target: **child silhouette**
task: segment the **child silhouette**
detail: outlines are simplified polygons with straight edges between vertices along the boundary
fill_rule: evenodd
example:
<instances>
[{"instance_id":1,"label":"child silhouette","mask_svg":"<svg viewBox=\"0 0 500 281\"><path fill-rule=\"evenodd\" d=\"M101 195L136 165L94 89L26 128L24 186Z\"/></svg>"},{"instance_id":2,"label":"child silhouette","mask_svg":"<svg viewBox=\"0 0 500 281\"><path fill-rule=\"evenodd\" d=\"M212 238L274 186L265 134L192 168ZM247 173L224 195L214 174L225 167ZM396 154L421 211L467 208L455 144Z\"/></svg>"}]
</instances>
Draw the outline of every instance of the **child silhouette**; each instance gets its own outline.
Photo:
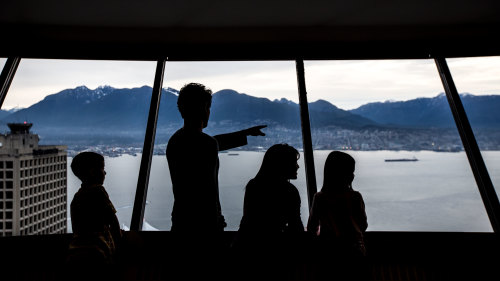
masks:
<instances>
[{"instance_id":1,"label":"child silhouette","mask_svg":"<svg viewBox=\"0 0 500 281\"><path fill-rule=\"evenodd\" d=\"M106 265L115 263L117 245L120 241L122 235L118 220L116 216L116 211L103 185L106 173L104 169L105 165L103 156L93 152L83 152L75 156L71 164L71 168L73 172L82 182L81 187L75 195L70 205L73 236L69 246L68 262L73 265L91 264Z\"/></svg>"},{"instance_id":2,"label":"child silhouette","mask_svg":"<svg viewBox=\"0 0 500 281\"><path fill-rule=\"evenodd\" d=\"M363 268L365 252L364 235L368 225L364 202L361 193L352 189L352 182L354 178L355 160L348 154L334 150L328 155L324 169L324 182L321 191L315 194L306 231L314 236L319 236L319 250L322 256L330 257L321 268L321 274L326 280L334 275L338 276L340 280L357 280L365 277ZM339 266L335 271L327 264Z\"/></svg>"}]
</instances>

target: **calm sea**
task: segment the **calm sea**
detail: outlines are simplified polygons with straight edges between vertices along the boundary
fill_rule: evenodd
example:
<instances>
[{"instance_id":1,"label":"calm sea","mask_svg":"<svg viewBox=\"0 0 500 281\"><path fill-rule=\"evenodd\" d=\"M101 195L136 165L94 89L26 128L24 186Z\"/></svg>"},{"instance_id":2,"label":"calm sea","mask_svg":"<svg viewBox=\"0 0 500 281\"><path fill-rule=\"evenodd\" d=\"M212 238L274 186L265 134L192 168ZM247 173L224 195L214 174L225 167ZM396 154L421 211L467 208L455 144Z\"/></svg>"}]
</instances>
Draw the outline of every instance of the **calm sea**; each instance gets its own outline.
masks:
<instances>
[{"instance_id":1,"label":"calm sea","mask_svg":"<svg viewBox=\"0 0 500 281\"><path fill-rule=\"evenodd\" d=\"M492 230L471 171L464 152L454 153L423 151L349 151L356 160L355 179L352 186L364 196L370 231L437 231L488 232ZM220 171L219 175L221 204L228 226L225 230L237 230L241 219L245 184L256 174L265 153L249 151L231 151L227 153L220 153ZM104 184L117 211L118 217L123 227L127 228L130 223L141 156L123 155L115 158L105 157L107 176ZM171 225L170 217L173 201L168 165L165 156L153 156L145 216L147 229L169 230ZM500 183L500 151L485 151L483 156L498 194ZM298 179L291 181L298 189L302 199L302 223L307 224L308 209L303 157L301 157ZM317 178L319 190L323 179L323 168L325 159L330 151L314 151ZM68 159L68 206L80 184L69 168L70 159ZM415 157L420 161L413 162L385 162L386 159Z\"/></svg>"}]
</instances>

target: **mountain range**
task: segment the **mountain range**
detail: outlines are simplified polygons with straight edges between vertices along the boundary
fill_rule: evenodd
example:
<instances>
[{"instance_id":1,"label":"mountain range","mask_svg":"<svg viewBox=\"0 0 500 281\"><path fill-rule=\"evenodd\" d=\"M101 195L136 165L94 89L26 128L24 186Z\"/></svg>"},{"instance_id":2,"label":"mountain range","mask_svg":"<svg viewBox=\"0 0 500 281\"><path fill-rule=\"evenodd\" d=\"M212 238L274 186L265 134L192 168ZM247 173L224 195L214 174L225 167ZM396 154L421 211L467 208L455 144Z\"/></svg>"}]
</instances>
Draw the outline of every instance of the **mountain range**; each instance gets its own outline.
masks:
<instances>
[{"instance_id":1,"label":"mountain range","mask_svg":"<svg viewBox=\"0 0 500 281\"><path fill-rule=\"evenodd\" d=\"M68 89L46 97L41 101L27 108L13 112L0 111L1 123L20 122L28 121L33 123L33 131L49 139L56 139L73 142L86 136L97 136L112 139L116 142L141 142L145 131L152 90L149 86L127 89L119 89L108 86L102 86L92 90L84 86ZM324 100L318 100L309 104L310 119L313 130L331 130L338 128L353 130L427 129L451 129L455 127L445 94L441 94L432 98L419 98L406 101L369 103L352 110L343 110ZM300 131L299 105L286 99L276 100L255 97L226 88L213 94L210 122L208 128L210 133L225 132L260 124L267 124L271 137L274 130ZM500 129L500 95L480 96L462 93L461 98L473 128L490 129ZM159 114L157 137L164 139L182 125L182 120L176 106L178 91L171 88L163 88Z\"/></svg>"},{"instance_id":2,"label":"mountain range","mask_svg":"<svg viewBox=\"0 0 500 281\"><path fill-rule=\"evenodd\" d=\"M67 89L55 94L49 95L41 101L27 108L8 114L4 112L5 116L0 120L5 123L26 121L34 123L33 130L44 130L56 128L72 131L80 131L86 128L94 132L121 130L131 131L144 129L147 119L152 89L147 86L129 89L117 89L106 85L93 90L83 86L72 89ZM286 99L272 101L266 98L259 98L227 89L216 92L213 96L210 121L212 126L218 126L222 124L237 125L256 124L265 123L272 126L279 126L289 128L300 128L299 105ZM320 100L310 104L311 118L317 120L321 126L348 126L356 128L368 125L375 125L374 121L338 108L325 101ZM167 88L162 91L158 127L178 126L182 120L176 105L178 90Z\"/></svg>"},{"instance_id":3,"label":"mountain range","mask_svg":"<svg viewBox=\"0 0 500 281\"><path fill-rule=\"evenodd\" d=\"M370 119L380 124L414 128L451 128L455 126L449 105L445 94L442 93L437 96L432 98L419 98L406 101L369 103L349 112L357 114ZM474 128L479 128L500 129L500 95L495 95L477 96L467 93L459 95L464 107L470 122Z\"/></svg>"}]
</instances>

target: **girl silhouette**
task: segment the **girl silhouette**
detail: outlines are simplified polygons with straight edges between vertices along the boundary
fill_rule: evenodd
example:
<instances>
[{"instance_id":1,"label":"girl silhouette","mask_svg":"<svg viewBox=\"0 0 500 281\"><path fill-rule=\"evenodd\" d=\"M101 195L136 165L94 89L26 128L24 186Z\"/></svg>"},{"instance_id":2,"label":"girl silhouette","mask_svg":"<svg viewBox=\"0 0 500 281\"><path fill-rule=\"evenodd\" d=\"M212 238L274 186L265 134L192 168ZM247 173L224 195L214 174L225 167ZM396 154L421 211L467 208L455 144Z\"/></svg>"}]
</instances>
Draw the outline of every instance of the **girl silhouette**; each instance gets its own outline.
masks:
<instances>
[{"instance_id":1,"label":"girl silhouette","mask_svg":"<svg viewBox=\"0 0 500 281\"><path fill-rule=\"evenodd\" d=\"M296 188L289 180L297 178L297 171L299 167L297 161L300 155L296 149L286 144L275 144L268 149L265 154L260 169L255 177L249 181L246 187L244 199L243 215L238 233L240 245L252 249L265 249L269 250L284 246L285 241L291 241L288 239L293 239L304 232L304 228L300 216L300 208L301 202L299 194Z\"/></svg>"},{"instance_id":2,"label":"girl silhouette","mask_svg":"<svg viewBox=\"0 0 500 281\"><path fill-rule=\"evenodd\" d=\"M330 257L325 263L322 273L331 277L332 273L338 275L343 279L359 279L363 271L361 266L364 262L363 258L366 254L364 242L364 234L368 226L364 202L361 193L352 189L352 182L354 178L355 160L348 154L334 150L327 157L324 169L324 182L321 191L315 194L306 231L314 236L319 236L319 250L322 256ZM338 265L338 270L327 269L329 263Z\"/></svg>"}]
</instances>

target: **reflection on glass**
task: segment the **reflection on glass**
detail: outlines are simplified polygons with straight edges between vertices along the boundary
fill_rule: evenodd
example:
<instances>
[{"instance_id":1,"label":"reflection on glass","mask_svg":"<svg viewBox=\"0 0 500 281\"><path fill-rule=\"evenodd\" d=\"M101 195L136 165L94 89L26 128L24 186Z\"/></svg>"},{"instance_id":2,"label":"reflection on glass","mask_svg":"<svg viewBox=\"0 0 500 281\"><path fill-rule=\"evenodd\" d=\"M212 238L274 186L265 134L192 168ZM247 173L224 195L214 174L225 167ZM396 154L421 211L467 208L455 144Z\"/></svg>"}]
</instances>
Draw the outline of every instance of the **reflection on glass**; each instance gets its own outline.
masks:
<instances>
[{"instance_id":1,"label":"reflection on glass","mask_svg":"<svg viewBox=\"0 0 500 281\"><path fill-rule=\"evenodd\" d=\"M8 114L2 117L0 124L5 139L0 146L0 151L15 148L15 153L19 154L18 160L10 163L3 152L0 162L0 170L4 172L2 195L15 194L7 203L13 203L14 214L7 220L12 226L10 233L4 232L4 235L24 235L57 233L71 231L69 205L80 186L80 182L71 171L70 164L73 156L82 151L94 151L104 155L107 174L104 185L117 211L117 217L125 230L130 223L140 162L147 117L152 89L148 86L154 79L155 64L147 62L38 60L22 59L2 108L9 110ZM21 126L33 124L28 133L9 133L8 123L17 123Z\"/></svg>"},{"instance_id":2,"label":"reflection on glass","mask_svg":"<svg viewBox=\"0 0 500 281\"><path fill-rule=\"evenodd\" d=\"M498 109L500 108L500 57L478 57L474 58L466 58L448 59L448 64L465 110L477 141L490 176L498 194L500 191L500 166L496 163L500 163L500 114Z\"/></svg>"},{"instance_id":3,"label":"reflection on glass","mask_svg":"<svg viewBox=\"0 0 500 281\"><path fill-rule=\"evenodd\" d=\"M209 124L204 132L210 135L233 132L264 123L269 126L262 130L266 133L266 137L248 137L248 145L232 150L219 153L220 166L219 171L219 191L223 214L228 225L225 230L237 230L242 216L244 189L248 181L255 176L260 166L265 150L275 143L287 143L298 149L302 148L296 79L294 62L167 62L164 82L165 90L162 97L156 135L155 153L153 157L146 209L144 229L170 230L173 198L170 176L165 155L166 146L171 135L182 126L182 120L176 106L177 92L183 85L192 82L202 83L214 91ZM292 182L298 189L302 199L302 216L304 223L307 221L308 211L303 160L301 156L298 179Z\"/></svg>"},{"instance_id":4,"label":"reflection on glass","mask_svg":"<svg viewBox=\"0 0 500 281\"><path fill-rule=\"evenodd\" d=\"M3 71L5 64L7 60L6 58L0 58L0 71ZM4 108L2 105L2 109L0 111L0 117L1 119L4 113L5 113L3 109Z\"/></svg>"},{"instance_id":5,"label":"reflection on glass","mask_svg":"<svg viewBox=\"0 0 500 281\"><path fill-rule=\"evenodd\" d=\"M2 68L4 67L7 60L6 58L0 58L0 69L4 69Z\"/></svg>"},{"instance_id":6,"label":"reflection on glass","mask_svg":"<svg viewBox=\"0 0 500 281\"><path fill-rule=\"evenodd\" d=\"M331 150L344 150L356 159L356 168L353 188L363 193L369 225L368 230L381 231L448 231L473 232L492 231L457 131L433 60L387 60L383 61L308 61L305 66L307 87L309 96L312 133L318 188L322 187L324 161Z\"/></svg>"}]
</instances>

